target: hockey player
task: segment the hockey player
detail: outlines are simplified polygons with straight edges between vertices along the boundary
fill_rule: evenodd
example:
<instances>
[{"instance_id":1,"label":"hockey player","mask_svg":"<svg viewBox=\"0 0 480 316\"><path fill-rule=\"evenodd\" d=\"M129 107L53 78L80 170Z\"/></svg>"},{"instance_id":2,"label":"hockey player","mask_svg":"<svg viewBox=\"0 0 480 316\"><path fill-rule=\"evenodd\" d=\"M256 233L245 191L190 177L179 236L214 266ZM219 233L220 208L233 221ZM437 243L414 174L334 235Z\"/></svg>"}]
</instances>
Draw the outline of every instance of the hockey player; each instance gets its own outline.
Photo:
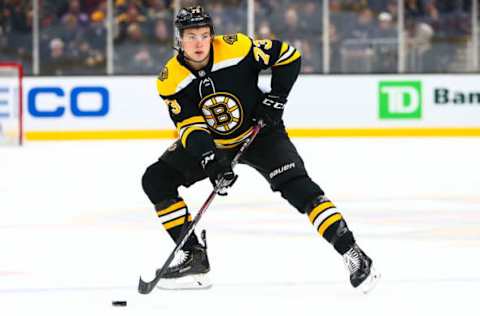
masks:
<instances>
[{"instance_id":1,"label":"hockey player","mask_svg":"<svg viewBox=\"0 0 480 316\"><path fill-rule=\"evenodd\" d=\"M353 287L362 286L366 292L373 286L377 278L372 267L372 260L359 248L341 213L325 195L323 191L308 175L301 158L286 133L282 117L287 98L300 70L301 56L299 51L285 42L274 40L254 40L241 33L215 36L211 17L199 6L180 9L174 23L178 31L178 53L167 62L157 81L158 92L168 106L169 114L179 133L179 139L172 144L155 163L148 167L142 178L143 189L155 207L158 217L173 240L177 240L182 230L192 219L185 201L179 195L178 190L180 186L188 187L194 183L208 177L213 185L221 183L224 192L233 185L237 177L231 168L231 161L239 146L249 135L255 122L261 119L266 125L239 161L257 170L269 183L273 191L277 192L302 214L306 215L319 234L326 239L343 258L350 273L350 280ZM170 266L162 278L167 279L179 279L189 276L205 276L210 270L205 240L201 243L193 233L183 247L183 256L179 263ZM257 86L260 70L271 68L271 91L264 93ZM204 287L210 284L200 282Z\"/></svg>"}]
</instances>

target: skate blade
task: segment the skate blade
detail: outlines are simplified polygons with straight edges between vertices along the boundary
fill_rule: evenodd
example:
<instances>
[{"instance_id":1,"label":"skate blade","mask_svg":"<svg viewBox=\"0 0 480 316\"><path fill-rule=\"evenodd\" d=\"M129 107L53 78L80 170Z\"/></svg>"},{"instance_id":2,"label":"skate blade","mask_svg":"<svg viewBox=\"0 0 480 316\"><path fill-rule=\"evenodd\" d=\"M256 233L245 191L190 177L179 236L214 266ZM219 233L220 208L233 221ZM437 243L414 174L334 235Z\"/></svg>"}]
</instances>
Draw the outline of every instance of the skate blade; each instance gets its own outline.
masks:
<instances>
[{"instance_id":1,"label":"skate blade","mask_svg":"<svg viewBox=\"0 0 480 316\"><path fill-rule=\"evenodd\" d=\"M208 274L196 274L194 275L189 275L184 277L173 279L162 279L157 283L157 288L164 290L191 290L208 289L212 287L212 284Z\"/></svg>"},{"instance_id":2,"label":"skate blade","mask_svg":"<svg viewBox=\"0 0 480 316\"><path fill-rule=\"evenodd\" d=\"M375 288L381 277L381 274L375 270L372 265L369 276L358 286L359 290L364 294L368 294L369 292Z\"/></svg>"}]
</instances>

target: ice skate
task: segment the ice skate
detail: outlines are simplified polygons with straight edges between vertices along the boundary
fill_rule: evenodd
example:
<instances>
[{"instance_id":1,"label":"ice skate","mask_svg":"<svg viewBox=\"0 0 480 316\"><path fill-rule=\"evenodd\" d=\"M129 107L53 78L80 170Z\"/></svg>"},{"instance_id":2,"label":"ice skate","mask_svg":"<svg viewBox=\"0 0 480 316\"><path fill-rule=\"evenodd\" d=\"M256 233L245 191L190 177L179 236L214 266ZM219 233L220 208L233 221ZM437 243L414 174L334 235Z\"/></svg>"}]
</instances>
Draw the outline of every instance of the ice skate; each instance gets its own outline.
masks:
<instances>
[{"instance_id":1,"label":"ice skate","mask_svg":"<svg viewBox=\"0 0 480 316\"><path fill-rule=\"evenodd\" d=\"M365 295L369 292L375 287L378 282L380 278L380 274L374 269L372 260L363 252L357 244L354 244L343 256L345 264L350 274L350 281L353 287L361 290Z\"/></svg>"},{"instance_id":2,"label":"ice skate","mask_svg":"<svg viewBox=\"0 0 480 316\"><path fill-rule=\"evenodd\" d=\"M162 278L157 285L158 288L174 290L179 289L203 289L210 288L212 285L208 275L210 268L207 253L206 245L196 244L189 249L181 250L172 264L162 276ZM160 273L158 269L156 273Z\"/></svg>"}]
</instances>

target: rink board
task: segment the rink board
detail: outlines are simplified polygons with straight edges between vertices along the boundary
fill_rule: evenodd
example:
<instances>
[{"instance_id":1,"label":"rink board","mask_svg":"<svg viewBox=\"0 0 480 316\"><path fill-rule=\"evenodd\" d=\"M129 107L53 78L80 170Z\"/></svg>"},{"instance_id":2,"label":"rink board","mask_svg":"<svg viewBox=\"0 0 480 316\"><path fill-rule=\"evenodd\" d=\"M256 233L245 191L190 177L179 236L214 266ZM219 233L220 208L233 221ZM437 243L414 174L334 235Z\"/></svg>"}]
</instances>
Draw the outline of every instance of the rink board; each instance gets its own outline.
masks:
<instances>
[{"instance_id":1,"label":"rink board","mask_svg":"<svg viewBox=\"0 0 480 316\"><path fill-rule=\"evenodd\" d=\"M480 136L480 75L332 75L328 76L308 75L300 76L290 95L285 114L285 120L291 135L299 137L344 137L359 136L363 137L418 136ZM157 94L155 76L96 76L92 77L27 77L24 81L24 104L26 140L97 139L128 139L173 138L176 134L165 104ZM263 90L268 90L270 77L263 76L259 83Z\"/></svg>"}]
</instances>

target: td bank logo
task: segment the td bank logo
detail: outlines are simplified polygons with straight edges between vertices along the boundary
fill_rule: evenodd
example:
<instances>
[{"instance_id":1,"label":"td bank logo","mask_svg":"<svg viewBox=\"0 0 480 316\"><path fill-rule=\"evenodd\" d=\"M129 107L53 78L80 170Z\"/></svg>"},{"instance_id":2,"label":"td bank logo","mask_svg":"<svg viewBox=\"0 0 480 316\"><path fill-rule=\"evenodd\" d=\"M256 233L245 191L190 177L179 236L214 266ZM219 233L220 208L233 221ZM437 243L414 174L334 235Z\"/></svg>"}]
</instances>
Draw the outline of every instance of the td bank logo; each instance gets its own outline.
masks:
<instances>
[{"instance_id":1,"label":"td bank logo","mask_svg":"<svg viewBox=\"0 0 480 316\"><path fill-rule=\"evenodd\" d=\"M379 84L379 115L380 119L420 119L422 112L422 86L420 81L381 81Z\"/></svg>"}]
</instances>

